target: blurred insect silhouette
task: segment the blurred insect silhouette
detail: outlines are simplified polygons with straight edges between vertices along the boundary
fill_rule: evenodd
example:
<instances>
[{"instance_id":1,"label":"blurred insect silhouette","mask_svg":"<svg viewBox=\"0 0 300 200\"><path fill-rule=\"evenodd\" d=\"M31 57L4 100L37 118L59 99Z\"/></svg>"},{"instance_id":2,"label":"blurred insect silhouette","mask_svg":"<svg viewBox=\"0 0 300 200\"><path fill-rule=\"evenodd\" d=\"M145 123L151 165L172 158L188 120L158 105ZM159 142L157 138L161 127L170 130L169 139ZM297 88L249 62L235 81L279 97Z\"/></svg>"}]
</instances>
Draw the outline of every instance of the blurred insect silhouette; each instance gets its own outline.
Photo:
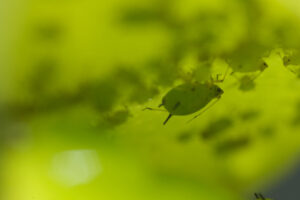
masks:
<instances>
[{"instance_id":1,"label":"blurred insect silhouette","mask_svg":"<svg viewBox=\"0 0 300 200\"><path fill-rule=\"evenodd\" d=\"M283 53L285 54L280 56L282 57L284 66L286 66L286 67L290 65L299 65L300 63L300 52L297 50L288 50Z\"/></svg>"},{"instance_id":2,"label":"blurred insect silhouette","mask_svg":"<svg viewBox=\"0 0 300 200\"><path fill-rule=\"evenodd\" d=\"M216 137L227 130L233 125L233 121L231 118L227 117L222 117L208 124L208 125L205 129L200 132L201 137L205 140L209 140Z\"/></svg>"},{"instance_id":3,"label":"blurred insect silhouette","mask_svg":"<svg viewBox=\"0 0 300 200\"><path fill-rule=\"evenodd\" d=\"M243 91L245 92L250 91L254 89L256 85L255 82L256 79L261 75L262 71L260 71L260 72L253 75L243 75L242 77L238 77L235 73L230 74L239 82L236 84L239 84L239 90ZM235 83L234 85L236 85Z\"/></svg>"},{"instance_id":4,"label":"blurred insect silhouette","mask_svg":"<svg viewBox=\"0 0 300 200\"><path fill-rule=\"evenodd\" d=\"M272 200L268 198L266 198L260 193L254 193L256 200Z\"/></svg>"},{"instance_id":5,"label":"blurred insect silhouette","mask_svg":"<svg viewBox=\"0 0 300 200\"><path fill-rule=\"evenodd\" d=\"M222 143L217 144L216 149L215 149L217 154L216 155L220 156L224 156L229 155L232 153L237 152L245 148L251 144L251 139L246 135L245 135L238 138L234 138L228 139L224 141L220 142Z\"/></svg>"},{"instance_id":6,"label":"blurred insect silhouette","mask_svg":"<svg viewBox=\"0 0 300 200\"><path fill-rule=\"evenodd\" d=\"M189 122L201 115L203 113L215 104L221 97L224 92L220 87L215 84L220 83L224 81L226 76L229 69L227 68L223 78L220 79L220 74L217 75L215 80L211 77L210 81L203 83L193 82L195 83L185 83L178 86L172 89L163 97L162 102L159 107L163 106L169 114L163 124L165 125L173 115L188 115L196 112L202 109L202 111L192 118ZM155 110L164 111L164 110L150 108L146 107L145 109L151 110ZM217 101L212 102L215 98ZM212 103L208 105L211 101Z\"/></svg>"},{"instance_id":7,"label":"blurred insect silhouette","mask_svg":"<svg viewBox=\"0 0 300 200\"><path fill-rule=\"evenodd\" d=\"M290 71L296 75L297 75L298 78L300 78L300 51L298 50L288 50L282 53L279 53L282 59L284 67L285 67Z\"/></svg>"},{"instance_id":8,"label":"blurred insect silhouette","mask_svg":"<svg viewBox=\"0 0 300 200\"><path fill-rule=\"evenodd\" d=\"M264 59L270 56L270 48L262 44L258 41L255 39L251 39L249 40L244 41L228 55L224 55L225 59L232 68L234 72L247 73L255 72L262 73L268 66Z\"/></svg>"},{"instance_id":9,"label":"blurred insect silhouette","mask_svg":"<svg viewBox=\"0 0 300 200\"><path fill-rule=\"evenodd\" d=\"M232 68L233 72L231 73L237 80L239 84L239 89L242 91L249 91L255 89L255 80L268 68L268 64L265 60L270 54L269 48L261 44L257 41L253 40L248 40L250 41L245 41L240 44L231 54L225 55L225 59Z\"/></svg>"}]
</instances>

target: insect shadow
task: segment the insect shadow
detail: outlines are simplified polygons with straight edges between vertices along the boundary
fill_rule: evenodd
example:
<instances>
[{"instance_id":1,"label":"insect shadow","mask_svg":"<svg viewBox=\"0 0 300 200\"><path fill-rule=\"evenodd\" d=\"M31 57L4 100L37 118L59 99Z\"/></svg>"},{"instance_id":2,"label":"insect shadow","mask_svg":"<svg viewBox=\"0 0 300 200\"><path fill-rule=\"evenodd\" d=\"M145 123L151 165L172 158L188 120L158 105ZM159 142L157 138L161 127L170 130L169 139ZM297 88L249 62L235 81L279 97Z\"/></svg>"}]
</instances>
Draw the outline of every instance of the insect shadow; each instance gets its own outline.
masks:
<instances>
[{"instance_id":1,"label":"insect shadow","mask_svg":"<svg viewBox=\"0 0 300 200\"><path fill-rule=\"evenodd\" d=\"M120 22L123 23L128 26L129 25L143 25L151 23L158 22L162 21L164 17L164 14L161 9L155 7L151 8L136 7L134 8L129 8L121 10L122 15L120 17Z\"/></svg>"},{"instance_id":2,"label":"insect shadow","mask_svg":"<svg viewBox=\"0 0 300 200\"><path fill-rule=\"evenodd\" d=\"M104 113L102 112L107 112L111 111L116 104L120 94L119 90L115 86L113 81L107 79L105 80L99 80L83 84L80 89L80 93L83 98L83 101L85 101L90 104L98 111Z\"/></svg>"},{"instance_id":3,"label":"insect shadow","mask_svg":"<svg viewBox=\"0 0 300 200\"><path fill-rule=\"evenodd\" d=\"M42 41L48 41L52 42L61 39L62 35L63 35L64 29L65 27L56 21L46 20L45 22L41 23L41 22L34 27L34 30L36 38L41 40Z\"/></svg>"},{"instance_id":4,"label":"insect shadow","mask_svg":"<svg viewBox=\"0 0 300 200\"><path fill-rule=\"evenodd\" d=\"M258 110L250 109L248 110L247 110L243 112L242 111L239 115L239 118L243 121L249 121L259 118L261 114Z\"/></svg>"},{"instance_id":5,"label":"insect shadow","mask_svg":"<svg viewBox=\"0 0 300 200\"><path fill-rule=\"evenodd\" d=\"M202 130L200 134L202 138L202 139L207 140L212 139L212 138L217 136L227 130L231 127L233 126L233 120L227 117L223 117L219 119L210 123L203 131Z\"/></svg>"},{"instance_id":6,"label":"insect shadow","mask_svg":"<svg viewBox=\"0 0 300 200\"><path fill-rule=\"evenodd\" d=\"M128 95L127 100L130 103L137 103L141 104L145 103L148 99L152 98L158 94L159 93L158 88L152 85L148 85L144 79L142 78L142 74L136 70L126 68L121 66L114 74L115 77L117 77L118 81L116 84L120 85L121 90L127 90Z\"/></svg>"},{"instance_id":7,"label":"insect shadow","mask_svg":"<svg viewBox=\"0 0 300 200\"><path fill-rule=\"evenodd\" d=\"M163 123L165 125L173 115L182 116L191 114L201 110L201 112L194 116L189 122L195 119L206 111L214 105L221 97L224 92L216 83L222 83L227 75L228 69L227 67L225 74L221 80L218 74L215 81L212 77L210 81L203 83L193 82L195 83L185 83L178 86L172 89L163 97L162 102L158 107L164 107L169 114L166 119ZM166 111L164 110L147 107L143 110L149 110Z\"/></svg>"},{"instance_id":8,"label":"insect shadow","mask_svg":"<svg viewBox=\"0 0 300 200\"><path fill-rule=\"evenodd\" d=\"M110 128L118 126L124 123L132 116L130 112L126 106L125 108L116 110L108 113L106 113L103 115L104 125L106 125L106 127Z\"/></svg>"},{"instance_id":9,"label":"insect shadow","mask_svg":"<svg viewBox=\"0 0 300 200\"><path fill-rule=\"evenodd\" d=\"M30 91L35 95L39 97L47 95L47 90L53 81L55 81L55 77L57 74L57 70L59 66L58 61L54 58L50 57L46 57L41 59L35 64L33 73L31 74L29 83Z\"/></svg>"},{"instance_id":10,"label":"insect shadow","mask_svg":"<svg viewBox=\"0 0 300 200\"><path fill-rule=\"evenodd\" d=\"M194 134L193 133L189 131L184 131L186 132L181 132L177 137L177 141L181 143L186 143L190 141L193 137Z\"/></svg>"},{"instance_id":11,"label":"insect shadow","mask_svg":"<svg viewBox=\"0 0 300 200\"><path fill-rule=\"evenodd\" d=\"M251 141L249 137L245 136L240 136L242 137L231 139L230 139L223 141L216 146L215 150L218 155L227 155L230 153L235 152L242 149L242 148L247 147L250 143Z\"/></svg>"}]
</instances>

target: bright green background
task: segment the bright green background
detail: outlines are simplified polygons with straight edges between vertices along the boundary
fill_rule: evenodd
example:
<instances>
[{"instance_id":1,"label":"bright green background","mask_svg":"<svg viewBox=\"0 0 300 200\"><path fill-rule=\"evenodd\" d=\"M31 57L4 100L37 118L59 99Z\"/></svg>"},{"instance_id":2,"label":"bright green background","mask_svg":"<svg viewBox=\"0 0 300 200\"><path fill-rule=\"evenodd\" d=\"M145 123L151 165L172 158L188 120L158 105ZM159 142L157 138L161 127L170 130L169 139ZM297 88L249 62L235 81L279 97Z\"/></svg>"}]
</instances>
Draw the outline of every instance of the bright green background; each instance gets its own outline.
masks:
<instances>
[{"instance_id":1,"label":"bright green background","mask_svg":"<svg viewBox=\"0 0 300 200\"><path fill-rule=\"evenodd\" d=\"M1 105L0 118L2 199L11 200L123 199L200 199L213 200L250 199L252 194L275 183L292 168L297 159L300 144L299 127L300 117L299 96L300 80L283 65L280 51L299 48L299 14L300 4L295 0L284 1L266 0L262 1L216 0L203 1L189 0L161 1L157 0L67 1L55 1L15 0L3 2L0 8L1 17L0 50L0 99ZM168 113L160 112L142 111L146 106L155 107L160 104L163 96L176 85L190 81L205 81L212 75L224 73L227 65L223 57L224 53L230 56L242 41L251 43L253 39L257 42L266 46L270 53L265 60L269 67L255 81L255 88L249 91L239 90L239 81L229 74L224 83L218 84L225 92L217 104L191 123L185 123L195 115L172 118L166 126L161 125ZM72 177L81 177L87 169L98 172L89 180L77 185L67 185L63 175L53 175L53 163L56 157L64 152L87 152L92 152L86 170L61 160L61 167L66 169ZM246 136L250 141L248 145L226 154L216 154L216 148L224 142ZM201 135L210 125L222 127L217 121L224 119L233 124L211 139L204 140ZM262 51L257 47L252 49L245 47L246 55ZM212 66L203 64L198 60L207 61L210 56L214 59ZM253 62L247 57L241 60L247 64Z\"/></svg>"}]
</instances>

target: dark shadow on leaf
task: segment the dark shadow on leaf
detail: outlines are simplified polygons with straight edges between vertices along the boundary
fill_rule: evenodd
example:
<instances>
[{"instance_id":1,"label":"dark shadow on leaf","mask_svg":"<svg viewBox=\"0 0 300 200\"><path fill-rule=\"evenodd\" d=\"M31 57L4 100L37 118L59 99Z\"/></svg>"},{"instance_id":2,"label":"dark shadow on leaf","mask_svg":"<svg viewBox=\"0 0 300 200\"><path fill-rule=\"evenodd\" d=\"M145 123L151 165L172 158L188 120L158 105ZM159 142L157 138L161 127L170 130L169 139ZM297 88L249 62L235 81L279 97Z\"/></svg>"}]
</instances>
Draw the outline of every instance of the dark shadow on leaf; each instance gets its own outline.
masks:
<instances>
[{"instance_id":1,"label":"dark shadow on leaf","mask_svg":"<svg viewBox=\"0 0 300 200\"><path fill-rule=\"evenodd\" d=\"M249 146L251 142L250 138L247 136L242 136L238 138L236 138L228 139L224 141L223 141L217 145L216 144L215 151L218 156L219 155L226 155L237 152Z\"/></svg>"},{"instance_id":2,"label":"dark shadow on leaf","mask_svg":"<svg viewBox=\"0 0 300 200\"><path fill-rule=\"evenodd\" d=\"M203 140L209 140L215 137L216 137L233 126L233 121L231 118L227 117L223 117L219 119L210 123L203 131L202 130L200 134Z\"/></svg>"}]
</instances>

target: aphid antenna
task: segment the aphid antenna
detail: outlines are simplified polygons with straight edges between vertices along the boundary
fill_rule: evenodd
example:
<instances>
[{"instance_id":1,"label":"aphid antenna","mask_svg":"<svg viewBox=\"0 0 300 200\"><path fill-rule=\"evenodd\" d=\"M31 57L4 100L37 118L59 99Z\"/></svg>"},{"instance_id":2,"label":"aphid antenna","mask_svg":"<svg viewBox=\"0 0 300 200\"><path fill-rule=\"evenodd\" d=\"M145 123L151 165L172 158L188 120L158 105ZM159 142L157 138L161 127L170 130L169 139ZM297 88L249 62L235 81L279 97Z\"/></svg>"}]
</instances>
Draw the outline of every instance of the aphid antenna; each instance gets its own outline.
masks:
<instances>
[{"instance_id":1,"label":"aphid antenna","mask_svg":"<svg viewBox=\"0 0 300 200\"><path fill-rule=\"evenodd\" d=\"M229 66L227 66L226 69L225 73L223 77L223 79L221 79L221 83L222 81L223 83L226 78L228 74L229 70Z\"/></svg>"},{"instance_id":2,"label":"aphid antenna","mask_svg":"<svg viewBox=\"0 0 300 200\"><path fill-rule=\"evenodd\" d=\"M222 79L219 79L222 74L217 74L216 76L216 80L214 80L212 76L210 77L211 81L211 84L218 83L223 83L227 76L229 71L229 66L227 66L223 77Z\"/></svg>"},{"instance_id":3,"label":"aphid antenna","mask_svg":"<svg viewBox=\"0 0 300 200\"><path fill-rule=\"evenodd\" d=\"M186 122L189 123L201 115L215 105L220 99L220 98L219 96L216 100L204 109L198 114L191 119Z\"/></svg>"}]
</instances>

